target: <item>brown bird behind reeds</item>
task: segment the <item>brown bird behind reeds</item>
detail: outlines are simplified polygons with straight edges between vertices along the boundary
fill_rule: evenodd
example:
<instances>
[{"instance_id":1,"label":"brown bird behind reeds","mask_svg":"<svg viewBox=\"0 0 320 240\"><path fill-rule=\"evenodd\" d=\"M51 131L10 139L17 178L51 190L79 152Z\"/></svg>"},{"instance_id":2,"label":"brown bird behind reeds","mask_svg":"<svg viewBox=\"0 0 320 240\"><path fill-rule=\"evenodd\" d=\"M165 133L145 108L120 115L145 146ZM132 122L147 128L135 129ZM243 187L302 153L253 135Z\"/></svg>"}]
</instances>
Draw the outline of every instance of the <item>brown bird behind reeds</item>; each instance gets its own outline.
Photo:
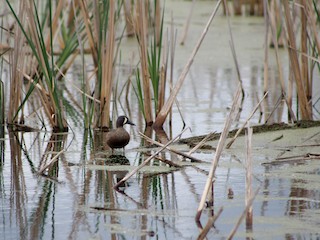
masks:
<instances>
[{"instance_id":1,"label":"brown bird behind reeds","mask_svg":"<svg viewBox=\"0 0 320 240\"><path fill-rule=\"evenodd\" d=\"M128 144L130 140L130 136L129 133L122 127L126 124L132 125L136 125L130 121L127 116L119 116L116 123L116 129L110 131L107 135L107 139L106 141L108 145L112 150L112 154L113 153L115 148L124 148Z\"/></svg>"}]
</instances>

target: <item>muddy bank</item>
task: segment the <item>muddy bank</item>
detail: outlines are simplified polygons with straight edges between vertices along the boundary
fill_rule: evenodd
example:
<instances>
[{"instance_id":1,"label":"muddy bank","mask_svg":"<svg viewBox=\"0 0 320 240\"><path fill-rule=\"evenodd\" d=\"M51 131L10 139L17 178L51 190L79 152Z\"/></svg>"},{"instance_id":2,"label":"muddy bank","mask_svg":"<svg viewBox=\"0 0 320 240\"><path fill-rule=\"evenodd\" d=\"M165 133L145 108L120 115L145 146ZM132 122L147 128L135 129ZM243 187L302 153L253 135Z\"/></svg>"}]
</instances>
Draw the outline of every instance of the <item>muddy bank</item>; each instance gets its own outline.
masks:
<instances>
[{"instance_id":1,"label":"muddy bank","mask_svg":"<svg viewBox=\"0 0 320 240\"><path fill-rule=\"evenodd\" d=\"M320 121L301 120L293 124L281 123L268 124L253 126L251 126L254 134L281 130L292 129L299 129L320 126ZM186 138L179 140L180 145L181 144L186 144L191 147L195 146L198 143L208 135L200 135L202 136L197 136ZM210 137L209 137L208 141L218 140L220 137L221 133L215 133ZM231 138L237 133L238 129L234 129L229 132L228 137ZM245 133L245 129L244 129L240 132L239 136L244 135ZM204 144L203 148L207 148L206 144L205 146Z\"/></svg>"}]
</instances>

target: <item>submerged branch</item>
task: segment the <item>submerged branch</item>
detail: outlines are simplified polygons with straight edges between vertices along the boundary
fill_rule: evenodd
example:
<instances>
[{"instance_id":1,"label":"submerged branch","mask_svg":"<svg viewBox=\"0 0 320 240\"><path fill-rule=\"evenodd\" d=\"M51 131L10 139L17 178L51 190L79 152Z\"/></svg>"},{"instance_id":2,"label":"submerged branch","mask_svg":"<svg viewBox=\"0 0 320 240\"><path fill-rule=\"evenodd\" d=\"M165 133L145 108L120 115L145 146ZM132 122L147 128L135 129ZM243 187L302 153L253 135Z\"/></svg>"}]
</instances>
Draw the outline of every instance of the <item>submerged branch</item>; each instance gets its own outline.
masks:
<instances>
[{"instance_id":1,"label":"submerged branch","mask_svg":"<svg viewBox=\"0 0 320 240\"><path fill-rule=\"evenodd\" d=\"M186 158L189 158L191 161L196 162L205 162L201 160L194 157L190 155L177 150L173 149L169 147L166 147L166 149L174 153L182 156ZM153 140L145 135L143 133L139 132L140 136L141 136L151 143L154 144L155 144L161 147L165 146L165 145Z\"/></svg>"}]
</instances>

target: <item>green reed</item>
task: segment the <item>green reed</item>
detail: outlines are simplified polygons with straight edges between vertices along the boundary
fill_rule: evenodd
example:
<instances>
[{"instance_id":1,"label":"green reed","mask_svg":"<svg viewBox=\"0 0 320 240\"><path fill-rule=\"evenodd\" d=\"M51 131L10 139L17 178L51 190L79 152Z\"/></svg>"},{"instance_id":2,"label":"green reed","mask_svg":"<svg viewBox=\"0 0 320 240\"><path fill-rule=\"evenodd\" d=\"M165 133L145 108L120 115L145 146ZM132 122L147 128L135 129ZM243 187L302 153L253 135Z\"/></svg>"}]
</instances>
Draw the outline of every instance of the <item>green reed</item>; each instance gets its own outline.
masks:
<instances>
[{"instance_id":1,"label":"green reed","mask_svg":"<svg viewBox=\"0 0 320 240\"><path fill-rule=\"evenodd\" d=\"M59 16L60 12L53 13L52 2L49 0L44 11L48 14L42 14L41 16L47 17L42 19L40 18L40 11L35 2L29 2L30 4L25 3L25 13L29 20L27 24L21 20L9 1L6 0L7 4L11 11L16 21L26 40L34 58L36 59L37 67L32 69L33 73L29 77L31 84L13 118L11 123L15 122L19 112L30 97L36 87L37 87L44 108L48 119L55 130L63 131L67 129L67 124L64 115L62 103L63 94L57 81L57 75L61 67L66 61L70 55L70 51L75 51L76 45L71 45L74 41L67 44L63 51L63 54L60 54L57 60L54 58L53 49L54 35L56 34L57 28L53 23L57 24L57 19ZM26 58L26 56L18 56L21 58Z\"/></svg>"}]
</instances>

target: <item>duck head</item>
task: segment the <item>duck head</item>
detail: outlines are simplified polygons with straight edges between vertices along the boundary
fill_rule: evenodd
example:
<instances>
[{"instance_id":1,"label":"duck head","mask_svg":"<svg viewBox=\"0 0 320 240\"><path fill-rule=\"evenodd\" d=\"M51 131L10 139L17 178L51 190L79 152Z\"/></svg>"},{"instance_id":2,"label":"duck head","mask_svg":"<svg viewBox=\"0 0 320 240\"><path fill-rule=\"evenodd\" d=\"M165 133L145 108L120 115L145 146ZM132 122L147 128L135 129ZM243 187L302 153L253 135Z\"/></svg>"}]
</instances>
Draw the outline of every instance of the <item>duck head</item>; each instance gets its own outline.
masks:
<instances>
[{"instance_id":1,"label":"duck head","mask_svg":"<svg viewBox=\"0 0 320 240\"><path fill-rule=\"evenodd\" d=\"M128 117L124 116L119 116L116 123L116 127L119 128L117 127L122 127L126 124L132 125L136 125L130 121Z\"/></svg>"}]
</instances>

